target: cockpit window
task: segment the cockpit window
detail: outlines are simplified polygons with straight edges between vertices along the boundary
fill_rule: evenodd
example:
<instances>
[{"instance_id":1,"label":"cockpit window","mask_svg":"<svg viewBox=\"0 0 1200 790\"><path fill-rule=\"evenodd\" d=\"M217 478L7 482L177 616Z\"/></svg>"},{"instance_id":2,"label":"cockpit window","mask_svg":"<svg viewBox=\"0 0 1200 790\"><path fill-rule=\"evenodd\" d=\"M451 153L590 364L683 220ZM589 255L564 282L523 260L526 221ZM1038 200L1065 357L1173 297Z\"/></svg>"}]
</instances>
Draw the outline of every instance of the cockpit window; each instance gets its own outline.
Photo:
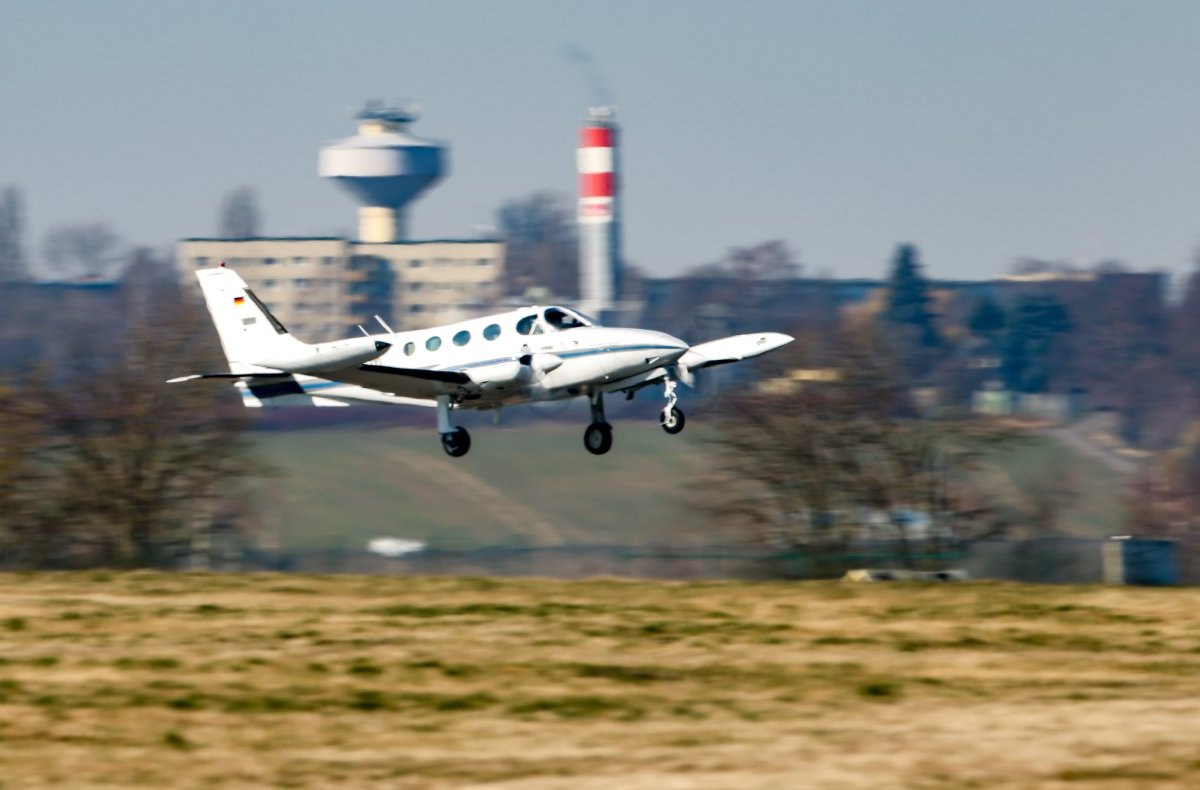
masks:
<instances>
[{"instance_id":1,"label":"cockpit window","mask_svg":"<svg viewBox=\"0 0 1200 790\"><path fill-rule=\"evenodd\" d=\"M562 331L574 328L589 326L591 323L584 319L580 315L564 309L556 307L546 308L544 315L545 323L555 331Z\"/></svg>"},{"instance_id":2,"label":"cockpit window","mask_svg":"<svg viewBox=\"0 0 1200 790\"><path fill-rule=\"evenodd\" d=\"M536 315L528 315L519 320L516 326L517 333L523 335L528 335L532 332L536 319Z\"/></svg>"}]
</instances>

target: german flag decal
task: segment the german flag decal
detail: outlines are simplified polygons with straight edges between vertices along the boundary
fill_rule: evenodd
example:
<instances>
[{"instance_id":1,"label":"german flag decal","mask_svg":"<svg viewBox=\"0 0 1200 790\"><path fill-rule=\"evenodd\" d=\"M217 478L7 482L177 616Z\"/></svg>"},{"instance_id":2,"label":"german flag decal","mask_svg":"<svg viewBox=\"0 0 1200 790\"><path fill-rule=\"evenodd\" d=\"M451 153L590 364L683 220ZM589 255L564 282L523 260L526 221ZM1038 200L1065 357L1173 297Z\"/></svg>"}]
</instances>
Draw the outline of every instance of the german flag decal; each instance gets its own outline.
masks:
<instances>
[{"instance_id":1,"label":"german flag decal","mask_svg":"<svg viewBox=\"0 0 1200 790\"><path fill-rule=\"evenodd\" d=\"M235 306L240 306L244 304L245 300L245 296L238 296L233 299Z\"/></svg>"}]
</instances>

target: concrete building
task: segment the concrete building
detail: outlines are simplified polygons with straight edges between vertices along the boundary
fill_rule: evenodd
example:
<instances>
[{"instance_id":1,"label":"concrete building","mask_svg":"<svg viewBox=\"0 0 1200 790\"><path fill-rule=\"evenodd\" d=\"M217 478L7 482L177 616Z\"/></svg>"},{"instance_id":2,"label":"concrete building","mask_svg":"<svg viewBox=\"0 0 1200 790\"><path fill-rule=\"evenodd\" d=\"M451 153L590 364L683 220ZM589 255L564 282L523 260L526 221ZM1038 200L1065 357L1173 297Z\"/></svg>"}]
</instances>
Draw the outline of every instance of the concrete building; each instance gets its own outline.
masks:
<instances>
[{"instance_id":1,"label":"concrete building","mask_svg":"<svg viewBox=\"0 0 1200 790\"><path fill-rule=\"evenodd\" d=\"M187 238L177 243L177 266L187 287L195 286L194 270L217 265L222 260L235 269L292 333L306 342L318 342L357 333L357 324L379 330L373 316L380 316L397 331L456 321L486 313L499 298L504 261L504 243L492 239L415 241L407 239L407 219L410 203L444 176L448 168L447 145L410 135L407 130L416 117L410 110L368 104L358 115L358 135L324 146L319 157L319 175L341 186L359 203L359 238L305 237L233 239L223 238Z\"/></svg>"},{"instance_id":2,"label":"concrete building","mask_svg":"<svg viewBox=\"0 0 1200 790\"><path fill-rule=\"evenodd\" d=\"M223 260L238 273L291 332L308 343L355 334L357 324L378 331L374 316L379 315L396 330L412 329L459 320L488 312L500 296L500 275L503 269L504 245L496 240L445 240L371 243L335 238L182 239L177 245L177 265L186 284L195 285L194 270L214 266Z\"/></svg>"}]
</instances>

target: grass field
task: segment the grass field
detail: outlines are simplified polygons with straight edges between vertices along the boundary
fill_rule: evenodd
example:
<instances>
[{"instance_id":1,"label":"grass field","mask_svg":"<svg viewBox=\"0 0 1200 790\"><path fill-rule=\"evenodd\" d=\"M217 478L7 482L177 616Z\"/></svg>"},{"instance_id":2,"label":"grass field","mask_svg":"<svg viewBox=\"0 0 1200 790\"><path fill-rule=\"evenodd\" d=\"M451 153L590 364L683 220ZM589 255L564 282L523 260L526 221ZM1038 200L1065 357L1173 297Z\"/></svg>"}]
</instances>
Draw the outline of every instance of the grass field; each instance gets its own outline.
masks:
<instances>
[{"instance_id":1,"label":"grass field","mask_svg":"<svg viewBox=\"0 0 1200 790\"><path fill-rule=\"evenodd\" d=\"M617 421L615 447L607 456L590 456L581 444L586 408L577 423L528 421L519 425L471 425L475 446L461 459L446 458L432 428L362 426L254 434L261 455L277 472L257 499L276 545L288 551L362 548L370 538L384 535L420 540L438 548L471 548L496 545L532 545L717 543L728 540L687 503L695 498L696 473L706 464L703 419L680 436L666 437L653 419ZM1116 474L1050 438L1031 437L1026 441L1000 447L988 455L985 472L991 488L1018 504L1029 485L1067 469L1079 495L1064 507L1062 529L1071 534L1105 536L1121 532L1123 484Z\"/></svg>"},{"instance_id":2,"label":"grass field","mask_svg":"<svg viewBox=\"0 0 1200 790\"><path fill-rule=\"evenodd\" d=\"M1200 590L1044 587L972 583L942 586L643 582L95 573L0 576L0 787L519 787L523 788L962 787L1194 787L1200 784Z\"/></svg>"},{"instance_id":3,"label":"grass field","mask_svg":"<svg viewBox=\"0 0 1200 790\"><path fill-rule=\"evenodd\" d=\"M698 518L685 504L693 473L701 463L699 442L692 436L667 437L654 421L616 423L616 447L606 456L591 456L582 445L583 424L543 422L510 426L472 425L473 447L468 455L457 460L445 456L433 428L333 428L254 435L262 455L279 473L267 483L269 507L263 514L273 526L280 546L290 550L361 547L371 538L384 535L420 540L438 548L472 548L497 545L661 544Z\"/></svg>"}]
</instances>

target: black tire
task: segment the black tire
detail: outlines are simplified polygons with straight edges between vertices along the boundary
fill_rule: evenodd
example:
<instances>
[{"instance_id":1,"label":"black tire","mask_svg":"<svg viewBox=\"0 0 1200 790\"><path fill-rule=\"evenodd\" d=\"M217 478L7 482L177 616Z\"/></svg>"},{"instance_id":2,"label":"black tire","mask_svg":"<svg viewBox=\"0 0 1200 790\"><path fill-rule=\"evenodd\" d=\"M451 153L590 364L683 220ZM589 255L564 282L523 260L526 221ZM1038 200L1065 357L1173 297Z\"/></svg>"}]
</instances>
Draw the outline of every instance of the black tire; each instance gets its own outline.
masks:
<instances>
[{"instance_id":1,"label":"black tire","mask_svg":"<svg viewBox=\"0 0 1200 790\"><path fill-rule=\"evenodd\" d=\"M676 407L672 407L669 412L665 412L660 417L660 424L663 430L667 433L673 435L680 433L684 428L686 422L684 413Z\"/></svg>"},{"instance_id":2,"label":"black tire","mask_svg":"<svg viewBox=\"0 0 1200 790\"><path fill-rule=\"evenodd\" d=\"M466 430L460 427L453 432L441 434L441 438L444 451L451 457L460 457L465 455L469 451L471 444L470 435Z\"/></svg>"},{"instance_id":3,"label":"black tire","mask_svg":"<svg viewBox=\"0 0 1200 790\"><path fill-rule=\"evenodd\" d=\"M589 452L595 455L603 455L611 449L613 443L611 426L606 423L595 422L588 426L584 435L584 445Z\"/></svg>"}]
</instances>

